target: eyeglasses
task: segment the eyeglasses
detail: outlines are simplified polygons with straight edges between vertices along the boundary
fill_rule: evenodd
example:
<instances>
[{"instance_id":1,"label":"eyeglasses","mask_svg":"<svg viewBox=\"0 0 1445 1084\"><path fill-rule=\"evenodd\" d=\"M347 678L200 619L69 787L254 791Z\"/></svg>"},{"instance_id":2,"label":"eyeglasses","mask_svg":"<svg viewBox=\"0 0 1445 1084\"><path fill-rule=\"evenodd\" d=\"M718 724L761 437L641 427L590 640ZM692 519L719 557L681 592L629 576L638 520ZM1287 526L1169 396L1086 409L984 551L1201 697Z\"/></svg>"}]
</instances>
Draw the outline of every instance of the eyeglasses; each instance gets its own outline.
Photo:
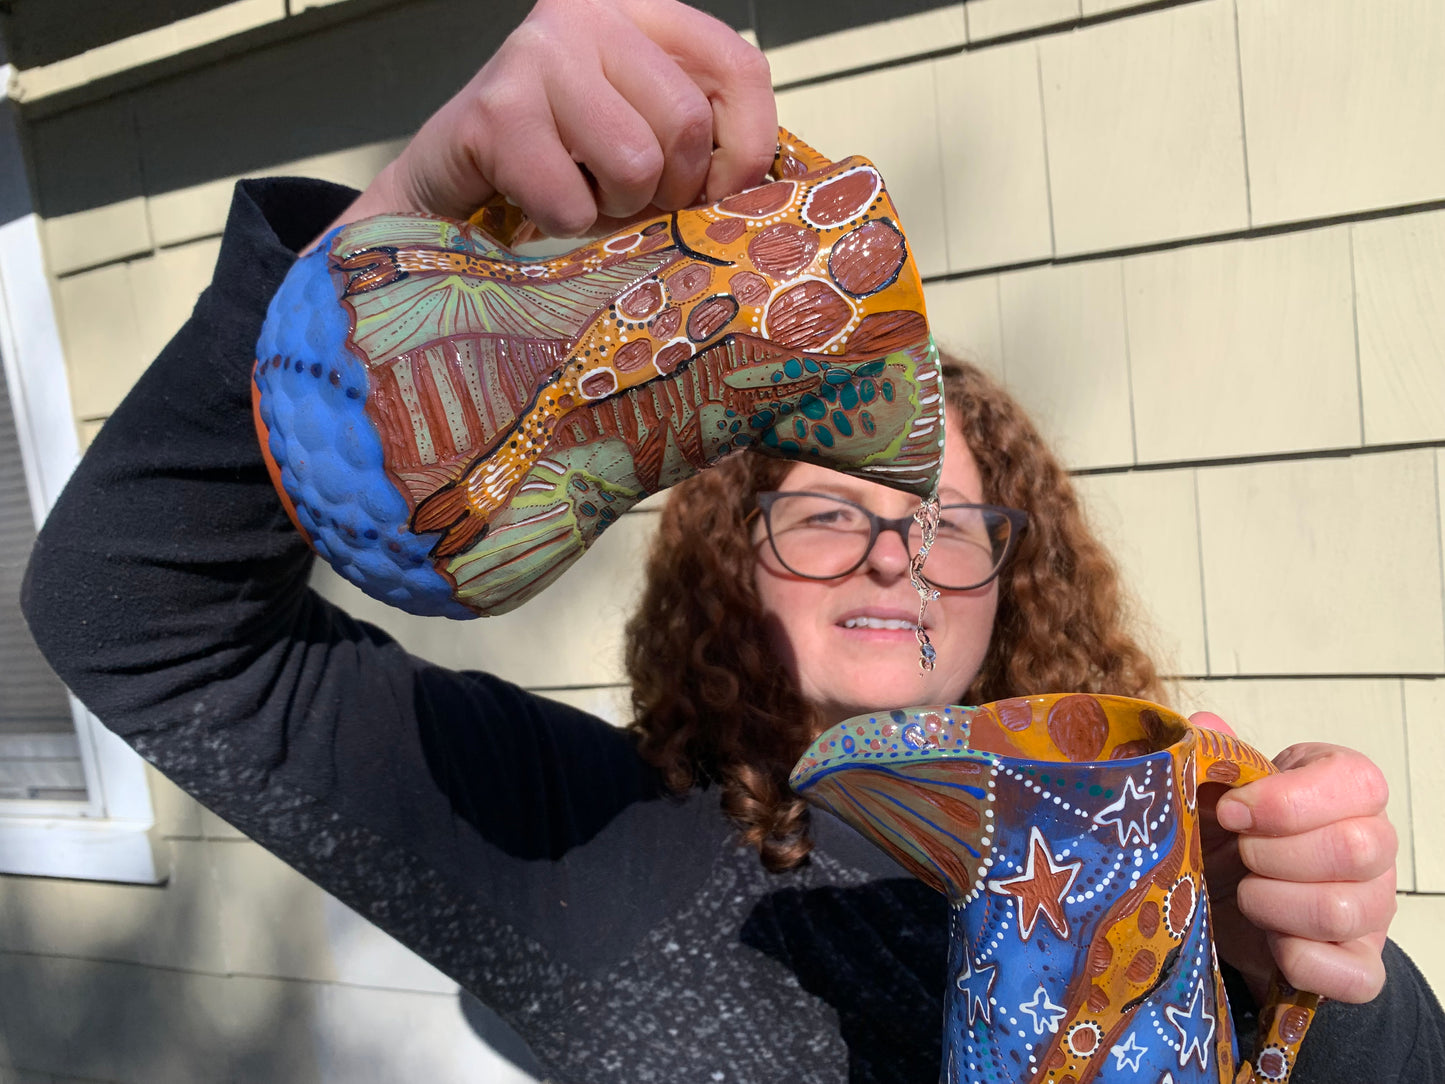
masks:
<instances>
[{"instance_id":1,"label":"eyeglasses","mask_svg":"<svg viewBox=\"0 0 1445 1084\"><path fill-rule=\"evenodd\" d=\"M886 520L865 507L838 496L809 492L760 492L757 497L772 552L785 570L804 578L826 580L848 575L864 563L881 533L890 531L898 533L911 557L921 545L921 529L911 515ZM968 590L982 586L994 579L1012 554L1027 524L1027 514L1020 510L993 505L959 503L942 505L936 538L922 572L933 586L953 590Z\"/></svg>"}]
</instances>

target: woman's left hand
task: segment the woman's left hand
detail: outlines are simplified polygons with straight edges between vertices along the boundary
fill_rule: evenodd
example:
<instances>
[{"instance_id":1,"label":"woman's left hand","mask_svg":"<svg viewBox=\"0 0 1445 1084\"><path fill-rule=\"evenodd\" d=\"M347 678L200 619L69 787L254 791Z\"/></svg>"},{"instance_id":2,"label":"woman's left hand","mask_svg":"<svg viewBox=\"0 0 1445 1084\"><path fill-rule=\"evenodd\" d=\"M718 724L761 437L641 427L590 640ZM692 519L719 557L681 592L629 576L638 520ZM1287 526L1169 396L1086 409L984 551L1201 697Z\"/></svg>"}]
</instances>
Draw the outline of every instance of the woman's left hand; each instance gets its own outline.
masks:
<instances>
[{"instance_id":1,"label":"woman's left hand","mask_svg":"<svg viewBox=\"0 0 1445 1084\"><path fill-rule=\"evenodd\" d=\"M1274 761L1281 773L1231 790L1201 789L1201 824L1205 870L1219 955L1241 972L1260 1002L1275 966L1293 986L1344 1002L1363 1003L1377 997L1386 979L1381 954L1395 906L1397 837L1385 813L1388 786L1382 772L1366 755L1326 743L1301 743L1285 749ZM1193 725L1234 733L1217 715L1202 711L1189 717Z\"/></svg>"}]
</instances>

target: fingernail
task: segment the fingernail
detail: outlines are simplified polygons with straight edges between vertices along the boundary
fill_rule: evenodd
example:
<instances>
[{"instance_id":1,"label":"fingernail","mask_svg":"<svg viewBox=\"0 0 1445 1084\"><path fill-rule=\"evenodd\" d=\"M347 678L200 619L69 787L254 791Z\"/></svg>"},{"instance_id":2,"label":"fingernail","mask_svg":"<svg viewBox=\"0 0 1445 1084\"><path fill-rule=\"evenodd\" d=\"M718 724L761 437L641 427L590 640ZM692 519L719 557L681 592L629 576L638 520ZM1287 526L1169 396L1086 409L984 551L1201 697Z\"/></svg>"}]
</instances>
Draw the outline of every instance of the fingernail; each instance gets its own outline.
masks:
<instances>
[{"instance_id":1,"label":"fingernail","mask_svg":"<svg viewBox=\"0 0 1445 1084\"><path fill-rule=\"evenodd\" d=\"M1216 807L1216 817L1221 827L1233 832L1243 832L1252 828L1253 820L1252 812L1248 806L1240 801L1228 798L1221 798Z\"/></svg>"}]
</instances>

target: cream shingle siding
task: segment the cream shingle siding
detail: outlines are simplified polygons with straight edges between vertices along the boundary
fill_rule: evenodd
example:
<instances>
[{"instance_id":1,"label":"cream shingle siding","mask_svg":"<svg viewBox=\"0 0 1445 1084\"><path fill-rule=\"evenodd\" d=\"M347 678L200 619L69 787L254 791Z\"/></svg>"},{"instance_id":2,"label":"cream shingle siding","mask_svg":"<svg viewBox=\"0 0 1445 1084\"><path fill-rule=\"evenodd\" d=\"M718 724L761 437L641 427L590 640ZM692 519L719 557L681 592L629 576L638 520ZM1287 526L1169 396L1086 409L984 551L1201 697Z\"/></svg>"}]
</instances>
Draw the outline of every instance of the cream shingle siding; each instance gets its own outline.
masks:
<instances>
[{"instance_id":1,"label":"cream shingle siding","mask_svg":"<svg viewBox=\"0 0 1445 1084\"><path fill-rule=\"evenodd\" d=\"M969 0L878 26L838 30L773 52L783 120L830 155L868 154L888 178L923 269L938 338L1003 378L1032 409L1080 477L1078 487L1101 533L1114 544L1150 640L1178 682L1180 704L1214 709L1269 751L1305 739L1363 747L1386 771L1400 844L1401 907L1394 932L1439 987L1445 987L1445 790L1445 613L1441 507L1445 504L1445 133L1445 8L1434 0L1200 0L1164 6L1110 0ZM450 983L160 780L155 791L174 876L163 889L0 878L0 1068L147 1084L158 1081L519 1080L466 1026ZM113 202L77 205L47 223L46 235L82 433L92 433L204 285L229 196L229 175L148 189L165 135L203 74L180 72L159 98L119 97L35 121L43 184L86 139L93 159L74 158L80 177L106 168ZM631 515L559 586L514 615L467 625L404 618L323 575L323 589L392 628L412 649L452 666L480 665L618 720L625 716L617 647L653 515ZM399 147L400 134L367 133L355 145L256 161L247 171L312 173L361 184ZM553 630L548 654L535 650L538 626Z\"/></svg>"}]
</instances>

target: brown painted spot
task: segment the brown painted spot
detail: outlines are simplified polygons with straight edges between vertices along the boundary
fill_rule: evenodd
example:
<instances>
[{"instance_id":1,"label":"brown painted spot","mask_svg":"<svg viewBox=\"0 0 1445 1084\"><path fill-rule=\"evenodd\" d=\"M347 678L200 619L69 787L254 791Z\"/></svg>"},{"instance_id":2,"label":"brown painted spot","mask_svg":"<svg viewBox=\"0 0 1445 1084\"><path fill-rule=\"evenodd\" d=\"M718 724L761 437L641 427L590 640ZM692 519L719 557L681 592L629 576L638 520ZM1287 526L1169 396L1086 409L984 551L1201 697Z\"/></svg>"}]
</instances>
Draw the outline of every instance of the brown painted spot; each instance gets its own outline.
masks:
<instances>
[{"instance_id":1,"label":"brown painted spot","mask_svg":"<svg viewBox=\"0 0 1445 1084\"><path fill-rule=\"evenodd\" d=\"M741 304L752 306L761 305L767 298L770 292L770 286L764 277L751 271L742 271L733 275L729 281L730 288Z\"/></svg>"},{"instance_id":2,"label":"brown painted spot","mask_svg":"<svg viewBox=\"0 0 1445 1084\"><path fill-rule=\"evenodd\" d=\"M711 282L712 268L706 264L691 263L685 265L666 279L666 286L672 301L676 303L683 303L701 294Z\"/></svg>"},{"instance_id":3,"label":"brown painted spot","mask_svg":"<svg viewBox=\"0 0 1445 1084\"><path fill-rule=\"evenodd\" d=\"M739 239L746 230L746 226L743 220L738 218L727 218L710 223L707 227L705 233L708 238L721 244L730 244Z\"/></svg>"},{"instance_id":4,"label":"brown painted spot","mask_svg":"<svg viewBox=\"0 0 1445 1084\"><path fill-rule=\"evenodd\" d=\"M687 325L687 334L694 342L701 342L713 336L732 319L739 309L737 300L730 295L723 294L706 298L695 306L688 318Z\"/></svg>"},{"instance_id":5,"label":"brown painted spot","mask_svg":"<svg viewBox=\"0 0 1445 1084\"><path fill-rule=\"evenodd\" d=\"M678 342L671 345L658 352L655 359L658 370L665 375L672 372L692 355L692 347L687 343Z\"/></svg>"},{"instance_id":6,"label":"brown painted spot","mask_svg":"<svg viewBox=\"0 0 1445 1084\"><path fill-rule=\"evenodd\" d=\"M1152 938L1157 931L1160 920L1160 913L1158 904L1151 900L1145 902L1141 907L1137 915L1136 921L1141 934L1146 938Z\"/></svg>"},{"instance_id":7,"label":"brown painted spot","mask_svg":"<svg viewBox=\"0 0 1445 1084\"><path fill-rule=\"evenodd\" d=\"M1267 1049L1258 1056L1258 1069L1270 1079L1282 1079L1288 1063L1285 1054L1277 1049Z\"/></svg>"},{"instance_id":8,"label":"brown painted spot","mask_svg":"<svg viewBox=\"0 0 1445 1084\"><path fill-rule=\"evenodd\" d=\"M1125 976L1131 983L1140 984L1152 978L1156 970L1158 961L1156 955L1147 948L1141 948L1134 956L1125 971Z\"/></svg>"},{"instance_id":9,"label":"brown painted spot","mask_svg":"<svg viewBox=\"0 0 1445 1084\"><path fill-rule=\"evenodd\" d=\"M1155 751L1151 743L1143 738L1122 743L1115 747L1109 755L1109 760L1116 760L1146 755Z\"/></svg>"},{"instance_id":10,"label":"brown painted spot","mask_svg":"<svg viewBox=\"0 0 1445 1084\"><path fill-rule=\"evenodd\" d=\"M781 176L785 178L793 178L805 175L808 171L808 167L793 155L785 155L781 158L779 171Z\"/></svg>"},{"instance_id":11,"label":"brown painted spot","mask_svg":"<svg viewBox=\"0 0 1445 1084\"><path fill-rule=\"evenodd\" d=\"M1284 1011L1280 1020L1279 1035L1286 1043L1295 1044L1302 1040L1310 1024L1312 1014L1307 1010L1298 1006L1292 1006Z\"/></svg>"},{"instance_id":12,"label":"brown painted spot","mask_svg":"<svg viewBox=\"0 0 1445 1084\"><path fill-rule=\"evenodd\" d=\"M1103 708L1093 697L1085 694L1072 694L1064 697L1055 703L1049 711L1047 726L1056 747L1068 760L1078 762L1095 759L1102 750L1109 733L1109 724Z\"/></svg>"},{"instance_id":13,"label":"brown painted spot","mask_svg":"<svg viewBox=\"0 0 1445 1084\"><path fill-rule=\"evenodd\" d=\"M998 717L991 707L986 706L975 710L968 715L965 721L968 728L961 744L967 746L972 741L977 748L988 748L984 744L985 736L1001 729Z\"/></svg>"},{"instance_id":14,"label":"brown painted spot","mask_svg":"<svg viewBox=\"0 0 1445 1084\"><path fill-rule=\"evenodd\" d=\"M1100 1013L1110 1005L1111 1001L1109 993L1100 986L1096 984L1091 987L1086 1003L1091 1012ZM1083 1040L1085 1035L1088 1034L1089 1047L1079 1049L1080 1054L1092 1050L1094 1037L1088 1033L1088 1029L1081 1029L1078 1039Z\"/></svg>"},{"instance_id":15,"label":"brown painted spot","mask_svg":"<svg viewBox=\"0 0 1445 1084\"><path fill-rule=\"evenodd\" d=\"M607 395L616 390L618 382L615 373L609 369L604 369L590 374L582 379L579 387L588 398L594 399Z\"/></svg>"},{"instance_id":16,"label":"brown painted spot","mask_svg":"<svg viewBox=\"0 0 1445 1084\"><path fill-rule=\"evenodd\" d=\"M1067 1057L1061 1048L1055 1047L1046 1060L1045 1065L1045 1069L1058 1069L1067 1063Z\"/></svg>"},{"instance_id":17,"label":"brown painted spot","mask_svg":"<svg viewBox=\"0 0 1445 1084\"><path fill-rule=\"evenodd\" d=\"M629 320L642 320L656 312L663 306L663 293L660 283L650 280L642 283L630 290L619 299L617 307L619 312Z\"/></svg>"},{"instance_id":18,"label":"brown painted spot","mask_svg":"<svg viewBox=\"0 0 1445 1084\"><path fill-rule=\"evenodd\" d=\"M1098 1032L1086 1025L1074 1029L1069 1035L1069 1048L1077 1054L1090 1055L1098 1044ZM1093 1009L1095 1000L1103 1000L1103 1004L1093 1011L1100 1012L1108 1007L1108 994L1095 985L1088 997L1088 1005Z\"/></svg>"},{"instance_id":19,"label":"brown painted spot","mask_svg":"<svg viewBox=\"0 0 1445 1084\"><path fill-rule=\"evenodd\" d=\"M682 318L681 310L676 307L670 307L659 314L653 321L649 329L654 336L660 339L668 339L674 336L680 327Z\"/></svg>"},{"instance_id":20,"label":"brown painted spot","mask_svg":"<svg viewBox=\"0 0 1445 1084\"><path fill-rule=\"evenodd\" d=\"M1104 938L1100 937L1090 945L1087 955L1087 970L1090 975L1095 976L1103 974L1108 968L1113 956L1113 948Z\"/></svg>"},{"instance_id":21,"label":"brown painted spot","mask_svg":"<svg viewBox=\"0 0 1445 1084\"><path fill-rule=\"evenodd\" d=\"M1182 937L1187 930L1194 906L1195 892L1192 880L1186 877L1177 882L1169 894L1165 913L1170 933L1176 938Z\"/></svg>"},{"instance_id":22,"label":"brown painted spot","mask_svg":"<svg viewBox=\"0 0 1445 1084\"><path fill-rule=\"evenodd\" d=\"M891 222L876 220L854 229L833 245L829 260L830 273L844 290L857 297L863 297L876 292L892 282L904 265L907 250L902 234Z\"/></svg>"},{"instance_id":23,"label":"brown painted spot","mask_svg":"<svg viewBox=\"0 0 1445 1084\"><path fill-rule=\"evenodd\" d=\"M849 338L846 348L849 354L883 355L925 342L929 333L923 314L906 310L893 310L866 315Z\"/></svg>"},{"instance_id":24,"label":"brown painted spot","mask_svg":"<svg viewBox=\"0 0 1445 1084\"><path fill-rule=\"evenodd\" d=\"M641 231L644 237L655 235L667 229L667 222L659 220L651 223Z\"/></svg>"},{"instance_id":25,"label":"brown painted spot","mask_svg":"<svg viewBox=\"0 0 1445 1084\"><path fill-rule=\"evenodd\" d=\"M641 233L634 233L611 238L604 243L604 247L608 252L617 253L628 252L637 247L641 240Z\"/></svg>"},{"instance_id":26,"label":"brown painted spot","mask_svg":"<svg viewBox=\"0 0 1445 1084\"><path fill-rule=\"evenodd\" d=\"M1235 763L1228 761L1215 761L1206 769L1205 778L1214 782L1231 783L1238 779L1240 772L1240 767Z\"/></svg>"},{"instance_id":27,"label":"brown painted spot","mask_svg":"<svg viewBox=\"0 0 1445 1084\"><path fill-rule=\"evenodd\" d=\"M1010 699L999 702L996 707L1001 724L1010 731L1019 732L1029 729L1033 723L1033 710L1030 702L1023 699Z\"/></svg>"},{"instance_id":28,"label":"brown painted spot","mask_svg":"<svg viewBox=\"0 0 1445 1084\"><path fill-rule=\"evenodd\" d=\"M613 365L618 372L629 373L640 369L649 364L652 358L652 344L646 339L635 339L621 346L613 357Z\"/></svg>"},{"instance_id":29,"label":"brown painted spot","mask_svg":"<svg viewBox=\"0 0 1445 1084\"><path fill-rule=\"evenodd\" d=\"M854 218L866 210L881 187L881 182L876 172L868 167L860 167L848 171L836 178L821 184L811 192L804 209L804 217L812 224L822 227L838 226Z\"/></svg>"},{"instance_id":30,"label":"brown painted spot","mask_svg":"<svg viewBox=\"0 0 1445 1084\"><path fill-rule=\"evenodd\" d=\"M787 222L768 227L750 241L747 249L750 260L757 269L775 278L791 277L812 262L819 248L819 238L816 232Z\"/></svg>"},{"instance_id":31,"label":"brown painted spot","mask_svg":"<svg viewBox=\"0 0 1445 1084\"><path fill-rule=\"evenodd\" d=\"M831 285L818 280L806 280L788 289L774 299L766 316L765 333L778 345L801 350L820 350L844 328L852 315L852 309L844 298Z\"/></svg>"},{"instance_id":32,"label":"brown painted spot","mask_svg":"<svg viewBox=\"0 0 1445 1084\"><path fill-rule=\"evenodd\" d=\"M795 182L786 180L773 182L722 200L717 206L721 210L736 215L755 217L767 215L780 210L791 202L797 187Z\"/></svg>"}]
</instances>

